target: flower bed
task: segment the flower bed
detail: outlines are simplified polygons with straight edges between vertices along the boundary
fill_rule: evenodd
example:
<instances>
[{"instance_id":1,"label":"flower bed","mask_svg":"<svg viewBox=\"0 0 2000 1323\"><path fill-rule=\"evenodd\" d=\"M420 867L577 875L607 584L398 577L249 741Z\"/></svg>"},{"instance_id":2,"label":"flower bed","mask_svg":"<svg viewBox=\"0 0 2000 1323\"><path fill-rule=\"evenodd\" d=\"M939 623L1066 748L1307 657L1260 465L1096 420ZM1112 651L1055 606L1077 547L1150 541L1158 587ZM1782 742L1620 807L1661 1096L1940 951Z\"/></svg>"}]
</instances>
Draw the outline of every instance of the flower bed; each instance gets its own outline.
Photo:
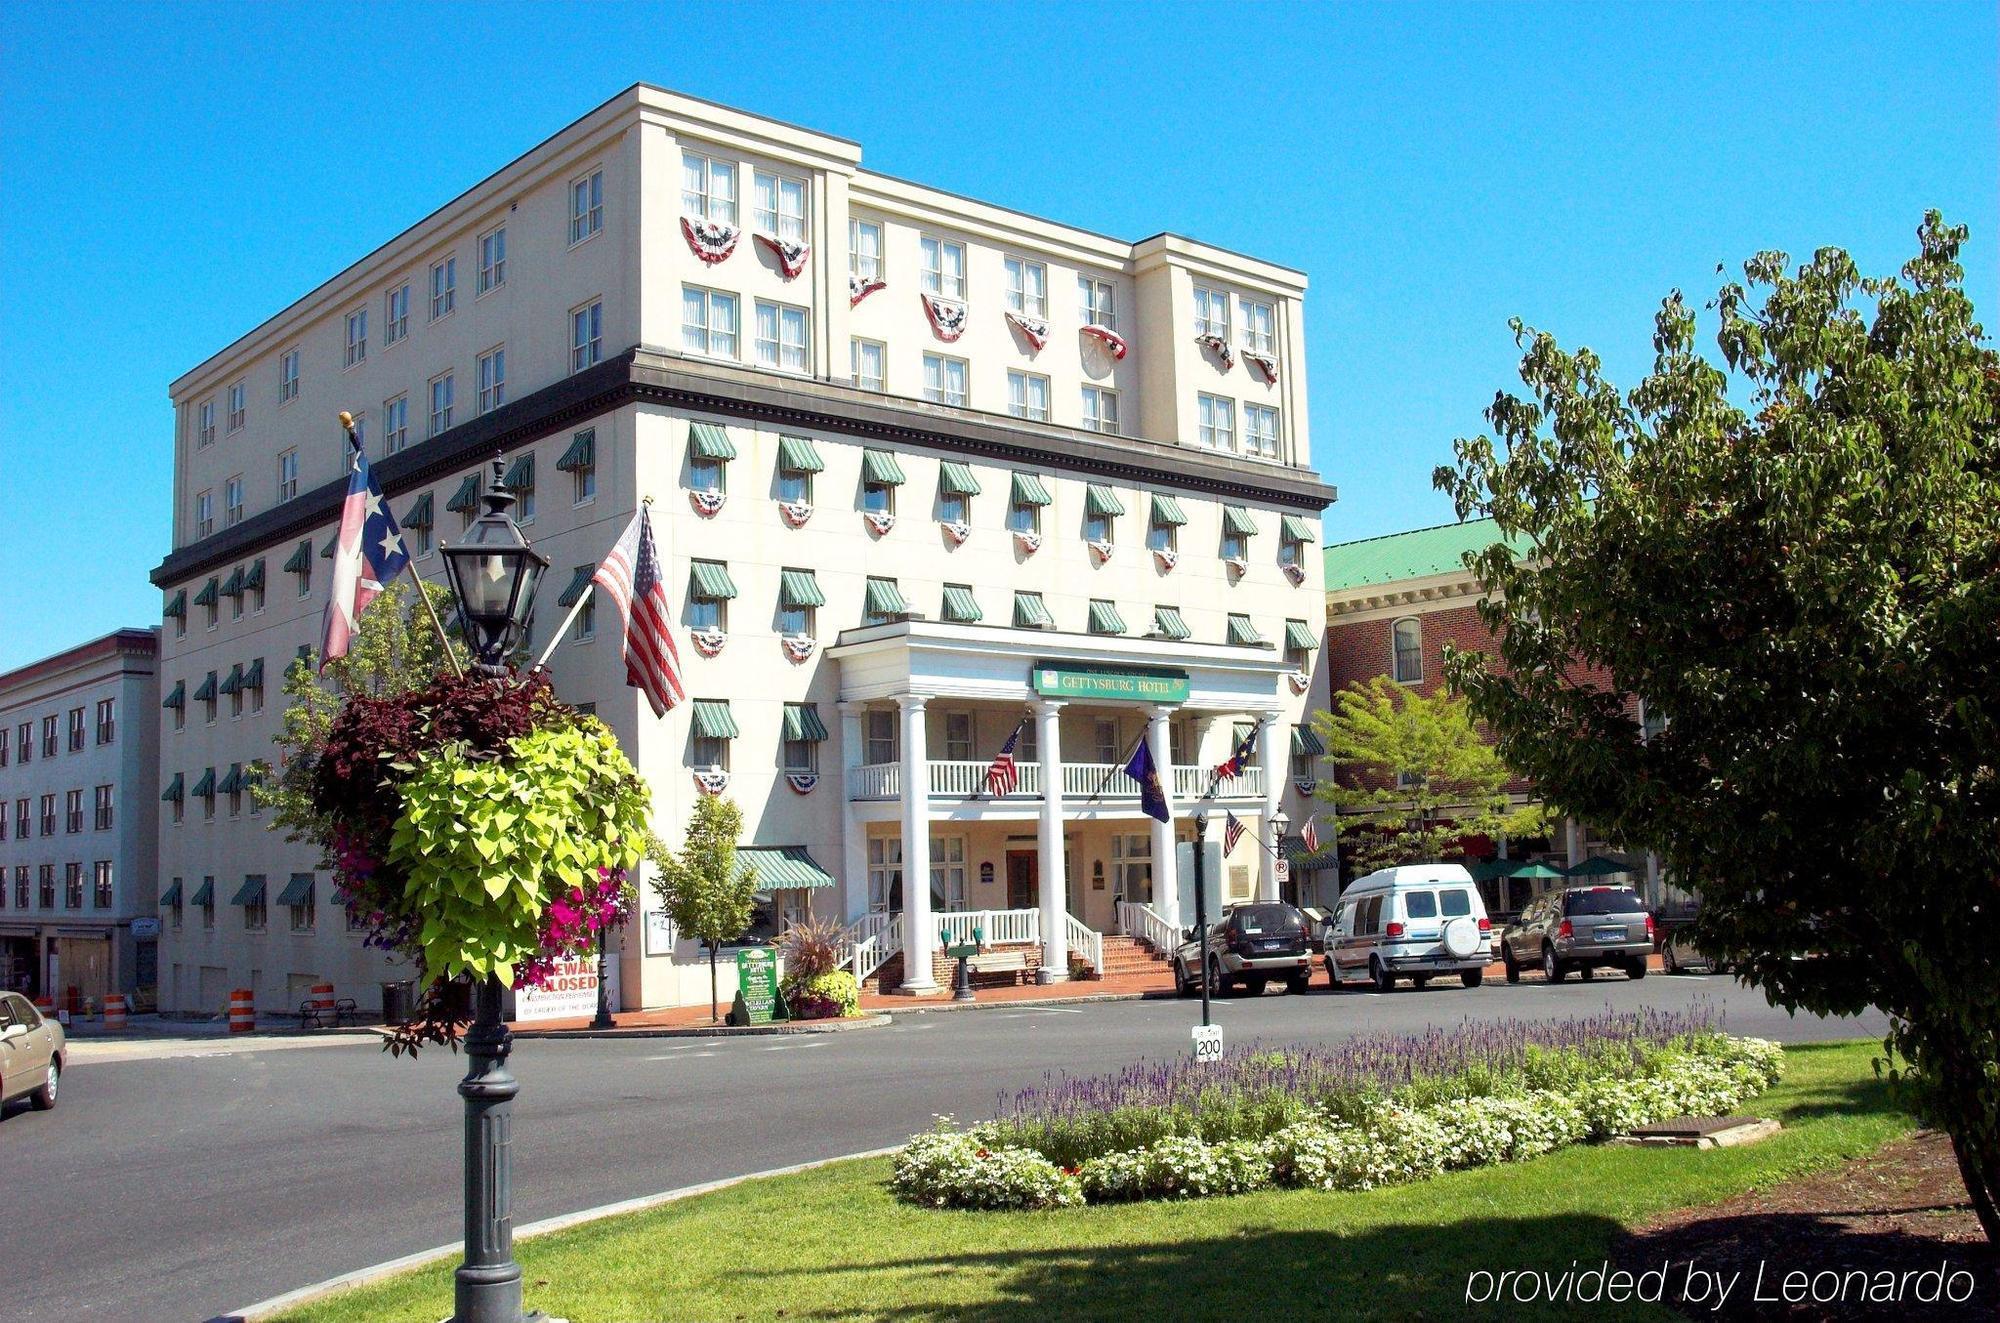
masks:
<instances>
[{"instance_id":1,"label":"flower bed","mask_svg":"<svg viewBox=\"0 0 2000 1323\"><path fill-rule=\"evenodd\" d=\"M1459 1169L1527 1159L1566 1145L1606 1137L1670 1116L1726 1113L1778 1080L1783 1052L1774 1042L1723 1036L1708 1015L1643 1013L1558 1022L1498 1022L1410 1035L1369 1035L1329 1048L1250 1049L1217 1066L1186 1061L1142 1062L1112 1075L1048 1080L1005 1101L997 1119L962 1131L942 1117L936 1130L914 1137L897 1158L892 1184L898 1198L931 1207L1025 1209L1142 1199L1233 1194L1271 1186L1363 1190Z\"/></svg>"}]
</instances>

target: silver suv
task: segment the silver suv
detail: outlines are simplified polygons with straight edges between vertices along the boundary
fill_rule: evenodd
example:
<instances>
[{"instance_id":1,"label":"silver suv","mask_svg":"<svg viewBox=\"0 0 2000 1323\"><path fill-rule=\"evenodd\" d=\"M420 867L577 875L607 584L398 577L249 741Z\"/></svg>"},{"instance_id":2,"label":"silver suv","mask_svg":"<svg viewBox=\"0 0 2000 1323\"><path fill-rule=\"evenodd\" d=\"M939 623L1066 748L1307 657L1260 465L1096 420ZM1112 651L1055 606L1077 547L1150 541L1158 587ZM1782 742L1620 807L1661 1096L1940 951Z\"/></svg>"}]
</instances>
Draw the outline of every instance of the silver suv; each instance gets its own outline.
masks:
<instances>
[{"instance_id":1,"label":"silver suv","mask_svg":"<svg viewBox=\"0 0 2000 1323\"><path fill-rule=\"evenodd\" d=\"M1551 982L1560 982L1572 969L1587 973L1600 966L1621 969L1634 980L1645 977L1648 959L1655 948L1655 923L1643 900L1630 888L1599 885L1573 888L1534 899L1501 935L1501 957L1508 982L1517 982L1523 969L1539 968Z\"/></svg>"}]
</instances>

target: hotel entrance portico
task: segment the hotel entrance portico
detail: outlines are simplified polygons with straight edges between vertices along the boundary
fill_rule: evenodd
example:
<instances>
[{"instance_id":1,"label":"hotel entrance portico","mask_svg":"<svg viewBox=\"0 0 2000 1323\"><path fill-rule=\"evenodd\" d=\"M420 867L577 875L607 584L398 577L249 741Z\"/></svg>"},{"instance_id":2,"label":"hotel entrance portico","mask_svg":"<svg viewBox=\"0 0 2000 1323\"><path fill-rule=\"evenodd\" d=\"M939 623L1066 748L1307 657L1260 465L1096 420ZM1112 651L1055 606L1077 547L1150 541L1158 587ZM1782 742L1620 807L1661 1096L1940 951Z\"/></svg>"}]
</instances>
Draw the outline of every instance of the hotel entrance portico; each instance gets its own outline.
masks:
<instances>
[{"instance_id":1,"label":"hotel entrance portico","mask_svg":"<svg viewBox=\"0 0 2000 1323\"><path fill-rule=\"evenodd\" d=\"M1193 837L1187 809L1209 791L1215 766L1228 758L1245 727L1267 722L1253 763L1215 786L1209 830L1219 834L1225 809L1253 829L1225 869L1224 896L1245 899L1278 895L1272 824L1284 788L1291 733L1281 725L1289 666L1269 644L1211 644L904 619L844 632L826 655L839 663L844 845L842 902L861 971L903 951L905 992L935 991L932 957L941 927L961 941L977 926L988 943L1038 946L1042 980L1066 978L1073 954L1101 969L1101 934L1121 931L1159 946L1176 939L1183 921L1173 845ZM1139 786L1122 769L1139 741L1147 744L1175 821L1161 823L1141 812ZM987 792L987 770L1015 728L1016 787L997 796Z\"/></svg>"}]
</instances>

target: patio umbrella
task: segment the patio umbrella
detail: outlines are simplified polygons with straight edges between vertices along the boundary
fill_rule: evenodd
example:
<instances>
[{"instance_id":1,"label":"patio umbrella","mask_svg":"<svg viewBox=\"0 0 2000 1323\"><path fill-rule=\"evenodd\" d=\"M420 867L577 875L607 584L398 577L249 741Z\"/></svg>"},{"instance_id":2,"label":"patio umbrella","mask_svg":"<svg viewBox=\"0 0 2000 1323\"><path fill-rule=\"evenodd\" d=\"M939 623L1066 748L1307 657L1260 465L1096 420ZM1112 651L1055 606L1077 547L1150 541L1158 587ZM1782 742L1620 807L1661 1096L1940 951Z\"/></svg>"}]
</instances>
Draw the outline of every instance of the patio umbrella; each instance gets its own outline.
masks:
<instances>
[{"instance_id":1,"label":"patio umbrella","mask_svg":"<svg viewBox=\"0 0 2000 1323\"><path fill-rule=\"evenodd\" d=\"M1512 878L1558 880L1567 876L1564 872L1538 861L1525 864L1510 871L1507 875Z\"/></svg>"},{"instance_id":2,"label":"patio umbrella","mask_svg":"<svg viewBox=\"0 0 2000 1323\"><path fill-rule=\"evenodd\" d=\"M1632 866L1620 863L1607 857L1598 856L1586 860L1566 870L1564 875L1571 878L1601 877L1621 875L1629 875L1635 871Z\"/></svg>"}]
</instances>

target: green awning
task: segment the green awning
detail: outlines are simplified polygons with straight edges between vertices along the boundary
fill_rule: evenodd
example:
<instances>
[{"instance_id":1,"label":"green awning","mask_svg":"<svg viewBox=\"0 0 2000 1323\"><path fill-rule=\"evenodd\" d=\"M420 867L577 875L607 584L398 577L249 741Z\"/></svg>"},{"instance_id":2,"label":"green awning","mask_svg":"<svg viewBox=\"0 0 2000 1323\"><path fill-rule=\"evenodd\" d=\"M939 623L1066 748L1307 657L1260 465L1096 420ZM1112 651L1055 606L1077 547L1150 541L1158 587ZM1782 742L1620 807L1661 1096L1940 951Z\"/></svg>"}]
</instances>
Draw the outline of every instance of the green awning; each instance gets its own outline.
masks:
<instances>
[{"instance_id":1,"label":"green awning","mask_svg":"<svg viewBox=\"0 0 2000 1323\"><path fill-rule=\"evenodd\" d=\"M1259 530L1257 525L1244 506L1227 505L1223 506L1223 529L1225 533L1247 536L1255 536Z\"/></svg>"},{"instance_id":2,"label":"green awning","mask_svg":"<svg viewBox=\"0 0 2000 1323\"><path fill-rule=\"evenodd\" d=\"M182 882L178 878L161 894L158 905L162 908L172 908L181 902L183 889Z\"/></svg>"},{"instance_id":3,"label":"green awning","mask_svg":"<svg viewBox=\"0 0 2000 1323\"><path fill-rule=\"evenodd\" d=\"M1123 634L1127 631L1125 623L1112 602L1099 600L1092 600L1089 605L1089 623L1091 632L1101 634Z\"/></svg>"},{"instance_id":4,"label":"green awning","mask_svg":"<svg viewBox=\"0 0 2000 1323\"><path fill-rule=\"evenodd\" d=\"M783 710L783 739L789 741L823 742L829 739L829 733L820 716L816 704L806 703L786 703Z\"/></svg>"},{"instance_id":5,"label":"green awning","mask_svg":"<svg viewBox=\"0 0 2000 1323\"><path fill-rule=\"evenodd\" d=\"M246 792L263 784L265 776L265 768L259 763L254 761L244 767L239 783L242 790Z\"/></svg>"},{"instance_id":6,"label":"green awning","mask_svg":"<svg viewBox=\"0 0 2000 1323\"><path fill-rule=\"evenodd\" d=\"M689 595L695 598L713 600L726 600L735 598L739 593L723 562L696 560L691 563Z\"/></svg>"},{"instance_id":7,"label":"green awning","mask_svg":"<svg viewBox=\"0 0 2000 1323\"><path fill-rule=\"evenodd\" d=\"M219 688L219 693L229 695L238 693L243 686L243 666L239 663L232 667L228 675L222 682Z\"/></svg>"},{"instance_id":8,"label":"green awning","mask_svg":"<svg viewBox=\"0 0 2000 1323\"><path fill-rule=\"evenodd\" d=\"M879 616L903 615L908 613L909 608L894 579L872 577L867 580L865 590L865 609L868 614Z\"/></svg>"},{"instance_id":9,"label":"green awning","mask_svg":"<svg viewBox=\"0 0 2000 1323\"><path fill-rule=\"evenodd\" d=\"M781 569L780 606L787 608L821 607L826 603L824 595L812 570Z\"/></svg>"},{"instance_id":10,"label":"green awning","mask_svg":"<svg viewBox=\"0 0 2000 1323\"><path fill-rule=\"evenodd\" d=\"M814 861L804 846L780 846L776 847L738 847L737 858L747 872L755 877L760 890L809 889L836 886L836 880Z\"/></svg>"},{"instance_id":11,"label":"green awning","mask_svg":"<svg viewBox=\"0 0 2000 1323\"><path fill-rule=\"evenodd\" d=\"M261 590L265 588L266 572L266 562L264 558L259 558L250 566L243 579L243 585L246 590Z\"/></svg>"},{"instance_id":12,"label":"green awning","mask_svg":"<svg viewBox=\"0 0 2000 1323\"><path fill-rule=\"evenodd\" d=\"M321 549L320 554L322 558L332 559L336 553L338 542L338 533L337 528Z\"/></svg>"},{"instance_id":13,"label":"green awning","mask_svg":"<svg viewBox=\"0 0 2000 1323\"><path fill-rule=\"evenodd\" d=\"M574 570L572 579L557 599L559 606L566 609L576 604L590 584L596 570L596 566L581 566Z\"/></svg>"},{"instance_id":14,"label":"green awning","mask_svg":"<svg viewBox=\"0 0 2000 1323\"><path fill-rule=\"evenodd\" d=\"M185 789L184 774L177 772L161 796L161 802L179 802L183 800Z\"/></svg>"},{"instance_id":15,"label":"green awning","mask_svg":"<svg viewBox=\"0 0 2000 1323\"><path fill-rule=\"evenodd\" d=\"M235 906L245 906L263 903L266 895L266 879L264 875L249 874L230 903Z\"/></svg>"},{"instance_id":16,"label":"green awning","mask_svg":"<svg viewBox=\"0 0 2000 1323\"><path fill-rule=\"evenodd\" d=\"M942 615L945 621L960 623L977 623L982 617L982 612L971 589L965 586L946 584L943 590Z\"/></svg>"},{"instance_id":17,"label":"green awning","mask_svg":"<svg viewBox=\"0 0 2000 1323\"><path fill-rule=\"evenodd\" d=\"M737 450L724 428L717 424L702 422L692 422L689 433L690 451L693 456L706 459L731 460L737 458Z\"/></svg>"},{"instance_id":18,"label":"green awning","mask_svg":"<svg viewBox=\"0 0 2000 1323\"><path fill-rule=\"evenodd\" d=\"M315 878L313 873L293 873L288 883L277 899L276 904L282 907L306 904L311 899Z\"/></svg>"},{"instance_id":19,"label":"green awning","mask_svg":"<svg viewBox=\"0 0 2000 1323\"><path fill-rule=\"evenodd\" d=\"M1304 754L1317 757L1325 755L1325 748L1320 738L1308 725L1294 725L1292 733L1292 752L1296 754Z\"/></svg>"},{"instance_id":20,"label":"green awning","mask_svg":"<svg viewBox=\"0 0 2000 1323\"><path fill-rule=\"evenodd\" d=\"M309 571L312 554L312 543L310 539L301 541L282 567L285 572L294 574Z\"/></svg>"},{"instance_id":21,"label":"green awning","mask_svg":"<svg viewBox=\"0 0 2000 1323\"><path fill-rule=\"evenodd\" d=\"M245 671L242 680L242 688L250 690L261 690L264 685L264 660L260 657L253 661Z\"/></svg>"},{"instance_id":22,"label":"green awning","mask_svg":"<svg viewBox=\"0 0 2000 1323\"><path fill-rule=\"evenodd\" d=\"M1011 501L1015 504L1045 506L1053 504L1053 499L1037 474L1015 471L1012 476Z\"/></svg>"},{"instance_id":23,"label":"green awning","mask_svg":"<svg viewBox=\"0 0 2000 1323\"><path fill-rule=\"evenodd\" d=\"M1086 493L1086 514L1094 516L1123 516L1126 512L1122 503L1112 488L1101 484L1089 484Z\"/></svg>"},{"instance_id":24,"label":"green awning","mask_svg":"<svg viewBox=\"0 0 2000 1323\"><path fill-rule=\"evenodd\" d=\"M941 464L939 486L941 493L948 495L974 496L981 493L981 487L969 466L961 462L945 461Z\"/></svg>"},{"instance_id":25,"label":"green awning","mask_svg":"<svg viewBox=\"0 0 2000 1323\"><path fill-rule=\"evenodd\" d=\"M217 695L217 681L215 672L209 672L204 680L196 689L193 696L196 700L206 702L213 702Z\"/></svg>"},{"instance_id":26,"label":"green awning","mask_svg":"<svg viewBox=\"0 0 2000 1323\"><path fill-rule=\"evenodd\" d=\"M480 476L475 472L466 476L451 499L447 503L447 510L456 513L476 513L479 504Z\"/></svg>"},{"instance_id":27,"label":"green awning","mask_svg":"<svg viewBox=\"0 0 2000 1323\"><path fill-rule=\"evenodd\" d=\"M824 465L811 439L803 437L781 436L779 442L778 471L787 474L811 474L823 471Z\"/></svg>"},{"instance_id":28,"label":"green awning","mask_svg":"<svg viewBox=\"0 0 2000 1323\"><path fill-rule=\"evenodd\" d=\"M706 700L696 699L692 705L693 730L697 736L705 738L737 738L739 730L731 714L729 702L725 700Z\"/></svg>"},{"instance_id":29,"label":"green awning","mask_svg":"<svg viewBox=\"0 0 2000 1323\"><path fill-rule=\"evenodd\" d=\"M534 456L532 452L519 456L506 471L503 480L503 485L510 490L517 492L534 486Z\"/></svg>"},{"instance_id":30,"label":"green awning","mask_svg":"<svg viewBox=\"0 0 2000 1323\"><path fill-rule=\"evenodd\" d=\"M902 485L906 480L894 452L870 448L864 450L862 472L863 482L881 485Z\"/></svg>"},{"instance_id":31,"label":"green awning","mask_svg":"<svg viewBox=\"0 0 2000 1323\"><path fill-rule=\"evenodd\" d=\"M1317 542L1317 534L1311 524L1301 516L1286 514L1281 519L1281 536L1283 540L1305 543Z\"/></svg>"},{"instance_id":32,"label":"green awning","mask_svg":"<svg viewBox=\"0 0 2000 1323\"><path fill-rule=\"evenodd\" d=\"M192 896L191 903L198 907L211 907L214 902L213 878L206 878L203 883Z\"/></svg>"},{"instance_id":33,"label":"green awning","mask_svg":"<svg viewBox=\"0 0 2000 1323\"><path fill-rule=\"evenodd\" d=\"M1585 860L1574 866L1564 870L1564 876L1571 878L1626 876L1644 872L1643 867L1623 864L1602 856L1597 856Z\"/></svg>"},{"instance_id":34,"label":"green awning","mask_svg":"<svg viewBox=\"0 0 2000 1323\"><path fill-rule=\"evenodd\" d=\"M556 463L558 471L573 471L594 466L594 429L577 433L570 444Z\"/></svg>"},{"instance_id":35,"label":"green awning","mask_svg":"<svg viewBox=\"0 0 2000 1323\"><path fill-rule=\"evenodd\" d=\"M1018 591L1014 594L1014 624L1018 627L1047 628L1053 626L1053 621L1040 594L1032 592Z\"/></svg>"},{"instance_id":36,"label":"green awning","mask_svg":"<svg viewBox=\"0 0 2000 1323\"><path fill-rule=\"evenodd\" d=\"M219 590L220 595L234 597L240 597L244 590L244 570L239 565L228 578L221 583Z\"/></svg>"},{"instance_id":37,"label":"green awning","mask_svg":"<svg viewBox=\"0 0 2000 1323\"><path fill-rule=\"evenodd\" d=\"M1514 869L1519 866L1519 861L1495 859L1470 861L1465 865L1469 874L1475 882L1484 881L1511 876Z\"/></svg>"},{"instance_id":38,"label":"green awning","mask_svg":"<svg viewBox=\"0 0 2000 1323\"><path fill-rule=\"evenodd\" d=\"M1171 606L1156 606L1154 618L1154 633L1171 640L1185 640L1191 637L1191 631L1185 622L1179 609Z\"/></svg>"},{"instance_id":39,"label":"green awning","mask_svg":"<svg viewBox=\"0 0 2000 1323\"><path fill-rule=\"evenodd\" d=\"M186 684L184 679L177 682L175 686L162 700L162 708L167 709L183 709L185 705L186 691Z\"/></svg>"},{"instance_id":40,"label":"green awning","mask_svg":"<svg viewBox=\"0 0 2000 1323\"><path fill-rule=\"evenodd\" d=\"M1252 624L1248 615L1231 613L1228 617L1227 630L1227 641L1232 644L1243 645L1252 645L1264 642Z\"/></svg>"},{"instance_id":41,"label":"green awning","mask_svg":"<svg viewBox=\"0 0 2000 1323\"><path fill-rule=\"evenodd\" d=\"M1151 507L1151 520L1154 525L1171 526L1184 526L1189 521L1175 497L1163 494L1156 493L1152 496Z\"/></svg>"},{"instance_id":42,"label":"green awning","mask_svg":"<svg viewBox=\"0 0 2000 1323\"><path fill-rule=\"evenodd\" d=\"M1304 620L1286 620L1286 647L1311 652L1318 647L1319 638Z\"/></svg>"},{"instance_id":43,"label":"green awning","mask_svg":"<svg viewBox=\"0 0 2000 1323\"><path fill-rule=\"evenodd\" d=\"M194 606L211 607L215 606L218 600L219 586L220 581L217 577L211 576L206 583L197 593L193 600Z\"/></svg>"},{"instance_id":44,"label":"green awning","mask_svg":"<svg viewBox=\"0 0 2000 1323\"><path fill-rule=\"evenodd\" d=\"M182 588L174 593L164 604L162 613L164 618L185 618L188 595L186 589Z\"/></svg>"},{"instance_id":45,"label":"green awning","mask_svg":"<svg viewBox=\"0 0 2000 1323\"><path fill-rule=\"evenodd\" d=\"M205 798L214 798L216 782L215 770L211 767L206 770L204 774L193 787L190 793L196 797Z\"/></svg>"},{"instance_id":46,"label":"green awning","mask_svg":"<svg viewBox=\"0 0 2000 1323\"><path fill-rule=\"evenodd\" d=\"M224 794L239 793L242 789L241 764L232 764L230 769L216 786L217 793Z\"/></svg>"}]
</instances>

